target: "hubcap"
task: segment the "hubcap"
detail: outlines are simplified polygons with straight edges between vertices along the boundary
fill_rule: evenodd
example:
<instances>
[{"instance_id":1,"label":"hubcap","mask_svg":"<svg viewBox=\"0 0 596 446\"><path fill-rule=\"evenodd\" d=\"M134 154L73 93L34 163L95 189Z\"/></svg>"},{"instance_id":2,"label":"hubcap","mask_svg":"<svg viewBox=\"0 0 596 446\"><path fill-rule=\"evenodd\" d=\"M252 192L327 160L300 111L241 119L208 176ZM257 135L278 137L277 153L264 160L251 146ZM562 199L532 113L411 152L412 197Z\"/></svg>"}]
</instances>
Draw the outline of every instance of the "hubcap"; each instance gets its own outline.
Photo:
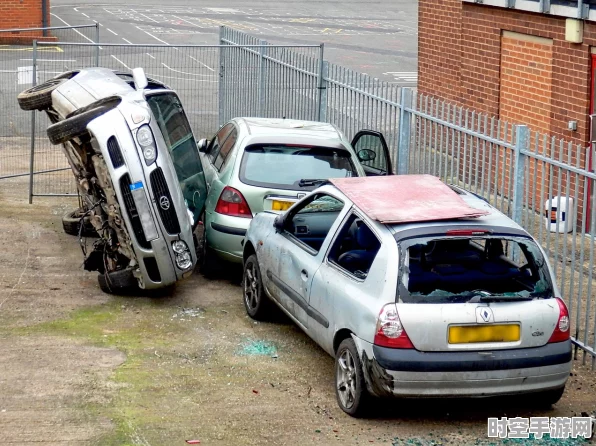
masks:
<instances>
[{"instance_id":1,"label":"hubcap","mask_svg":"<svg viewBox=\"0 0 596 446\"><path fill-rule=\"evenodd\" d=\"M256 308L259 302L259 290L258 283L257 266L253 263L249 263L246 267L245 273L244 284L244 296L247 308L251 310L257 309Z\"/></svg>"},{"instance_id":2,"label":"hubcap","mask_svg":"<svg viewBox=\"0 0 596 446\"><path fill-rule=\"evenodd\" d=\"M356 390L356 378L354 358L353 357L348 349L345 349L338 358L338 367L336 367L336 382L338 394L342 405L347 409L349 409L355 404Z\"/></svg>"}]
</instances>

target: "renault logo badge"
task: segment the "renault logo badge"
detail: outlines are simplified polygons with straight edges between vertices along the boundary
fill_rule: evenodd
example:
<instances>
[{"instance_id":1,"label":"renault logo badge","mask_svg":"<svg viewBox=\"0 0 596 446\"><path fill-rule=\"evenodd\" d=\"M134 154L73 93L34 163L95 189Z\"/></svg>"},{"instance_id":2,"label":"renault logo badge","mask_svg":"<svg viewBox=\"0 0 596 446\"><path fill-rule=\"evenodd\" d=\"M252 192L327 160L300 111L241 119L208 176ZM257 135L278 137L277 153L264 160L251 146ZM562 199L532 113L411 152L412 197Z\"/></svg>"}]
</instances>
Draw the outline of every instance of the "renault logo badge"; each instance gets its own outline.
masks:
<instances>
[{"instance_id":1,"label":"renault logo badge","mask_svg":"<svg viewBox=\"0 0 596 446\"><path fill-rule=\"evenodd\" d=\"M159 202L160 206L162 209L167 211L170 207L170 201L167 196L162 196L161 198L160 196Z\"/></svg>"},{"instance_id":2,"label":"renault logo badge","mask_svg":"<svg viewBox=\"0 0 596 446\"><path fill-rule=\"evenodd\" d=\"M476 319L477 323L489 323L494 322L494 316L491 308L487 306L481 306L476 308Z\"/></svg>"}]
</instances>

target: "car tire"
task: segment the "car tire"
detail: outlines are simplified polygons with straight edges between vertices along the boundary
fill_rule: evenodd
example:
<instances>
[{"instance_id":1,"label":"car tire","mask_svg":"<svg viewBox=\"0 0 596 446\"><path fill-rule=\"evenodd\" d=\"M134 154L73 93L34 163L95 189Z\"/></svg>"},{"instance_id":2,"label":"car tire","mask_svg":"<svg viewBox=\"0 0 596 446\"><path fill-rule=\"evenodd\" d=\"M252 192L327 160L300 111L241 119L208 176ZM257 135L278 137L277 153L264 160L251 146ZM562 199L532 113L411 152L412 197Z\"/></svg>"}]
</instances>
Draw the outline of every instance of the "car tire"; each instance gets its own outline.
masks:
<instances>
[{"instance_id":1,"label":"car tire","mask_svg":"<svg viewBox=\"0 0 596 446\"><path fill-rule=\"evenodd\" d=\"M52 92L62 84L68 80L67 78L58 78L56 79L51 79L43 83L28 89L22 92L17 96L17 100L21 109L26 111L37 110L44 110L49 108L52 104L52 100L51 96Z\"/></svg>"},{"instance_id":2,"label":"car tire","mask_svg":"<svg viewBox=\"0 0 596 446\"><path fill-rule=\"evenodd\" d=\"M94 119L102 115L116 107L118 103L112 102L107 102L99 105L97 107L86 110L80 113L74 113L68 118L58 122L52 125L47 128L47 134L52 144L57 145L66 142L82 135L87 132L87 125Z\"/></svg>"},{"instance_id":3,"label":"car tire","mask_svg":"<svg viewBox=\"0 0 596 446\"><path fill-rule=\"evenodd\" d=\"M80 208L76 210L65 214L62 218L63 229L66 234L76 236L93 237L98 235L92 225L88 216L82 217L84 211ZM81 234L80 232L81 218L83 218L83 228Z\"/></svg>"},{"instance_id":4,"label":"car tire","mask_svg":"<svg viewBox=\"0 0 596 446\"><path fill-rule=\"evenodd\" d=\"M370 403L371 397L368 392L364 376L363 368L354 342L352 338L347 338L340 344L335 357L335 391L338 404L345 413L354 417L361 417L368 411Z\"/></svg>"},{"instance_id":5,"label":"car tire","mask_svg":"<svg viewBox=\"0 0 596 446\"><path fill-rule=\"evenodd\" d=\"M244 307L247 313L252 319L259 320L264 320L270 314L270 303L269 299L265 294L261 274L256 255L252 254L244 263L244 267L242 283Z\"/></svg>"},{"instance_id":6,"label":"car tire","mask_svg":"<svg viewBox=\"0 0 596 446\"><path fill-rule=\"evenodd\" d=\"M545 391L533 395L529 395L525 398L532 404L530 405L540 408L545 408L547 409L558 402L562 397L564 393L565 388L563 387L558 389L553 389Z\"/></svg>"},{"instance_id":7,"label":"car tire","mask_svg":"<svg viewBox=\"0 0 596 446\"><path fill-rule=\"evenodd\" d=\"M101 290L108 294L115 294L121 292L125 293L138 289L138 283L133 274L132 269L128 268L123 270L108 272L98 275L98 283Z\"/></svg>"}]
</instances>

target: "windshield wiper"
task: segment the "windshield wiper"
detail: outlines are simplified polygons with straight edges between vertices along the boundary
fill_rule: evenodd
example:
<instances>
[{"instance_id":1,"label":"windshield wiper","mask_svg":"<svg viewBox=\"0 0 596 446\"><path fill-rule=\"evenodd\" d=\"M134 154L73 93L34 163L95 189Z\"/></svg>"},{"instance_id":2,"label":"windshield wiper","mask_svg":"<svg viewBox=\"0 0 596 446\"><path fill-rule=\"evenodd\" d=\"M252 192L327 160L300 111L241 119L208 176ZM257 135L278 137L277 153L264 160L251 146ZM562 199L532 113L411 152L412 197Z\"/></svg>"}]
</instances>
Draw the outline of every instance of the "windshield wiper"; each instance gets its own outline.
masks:
<instances>
[{"instance_id":1,"label":"windshield wiper","mask_svg":"<svg viewBox=\"0 0 596 446\"><path fill-rule=\"evenodd\" d=\"M327 181L327 179L301 179L298 184L299 187L312 186L323 183Z\"/></svg>"}]
</instances>

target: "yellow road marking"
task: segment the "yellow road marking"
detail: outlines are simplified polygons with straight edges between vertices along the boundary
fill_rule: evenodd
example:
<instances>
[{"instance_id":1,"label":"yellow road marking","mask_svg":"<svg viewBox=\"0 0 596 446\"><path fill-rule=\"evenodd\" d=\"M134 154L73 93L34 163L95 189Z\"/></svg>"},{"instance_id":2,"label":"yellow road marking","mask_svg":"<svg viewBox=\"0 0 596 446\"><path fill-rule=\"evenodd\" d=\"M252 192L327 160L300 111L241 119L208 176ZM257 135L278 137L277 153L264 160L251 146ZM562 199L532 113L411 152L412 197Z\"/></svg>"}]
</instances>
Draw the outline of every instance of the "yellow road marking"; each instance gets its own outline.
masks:
<instances>
[{"instance_id":1,"label":"yellow road marking","mask_svg":"<svg viewBox=\"0 0 596 446\"><path fill-rule=\"evenodd\" d=\"M63 49L57 46L44 46L42 47L38 47L37 50L39 52L51 52L60 53L64 52ZM29 47L25 48L0 48L0 51L26 51L33 52L33 47ZM7 45L0 45L1 46L9 46Z\"/></svg>"},{"instance_id":2,"label":"yellow road marking","mask_svg":"<svg viewBox=\"0 0 596 446\"><path fill-rule=\"evenodd\" d=\"M315 21L315 19L311 18L310 19L304 18L294 18L296 19L291 19L290 22L302 23L306 23Z\"/></svg>"}]
</instances>

